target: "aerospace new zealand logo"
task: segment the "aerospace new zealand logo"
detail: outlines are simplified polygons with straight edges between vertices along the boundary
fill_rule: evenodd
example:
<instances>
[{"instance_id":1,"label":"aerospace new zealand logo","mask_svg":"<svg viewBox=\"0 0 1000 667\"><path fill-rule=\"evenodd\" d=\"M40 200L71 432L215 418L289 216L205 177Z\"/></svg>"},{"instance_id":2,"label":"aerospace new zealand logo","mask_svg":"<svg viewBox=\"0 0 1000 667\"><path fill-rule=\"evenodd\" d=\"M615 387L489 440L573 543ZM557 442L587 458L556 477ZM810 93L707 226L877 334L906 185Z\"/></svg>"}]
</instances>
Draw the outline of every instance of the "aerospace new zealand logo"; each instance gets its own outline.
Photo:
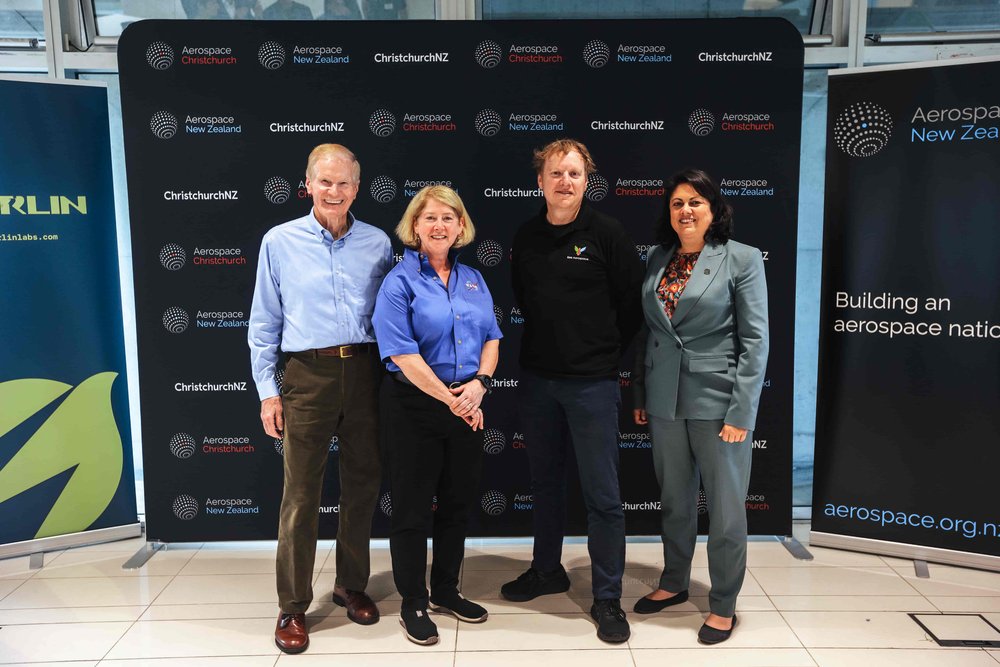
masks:
<instances>
[{"instance_id":1,"label":"aerospace new zealand logo","mask_svg":"<svg viewBox=\"0 0 1000 667\"><path fill-rule=\"evenodd\" d=\"M263 67L269 70L276 70L280 68L285 64L286 58L286 52L284 47L279 43L275 41L266 41L259 47L258 54L258 60Z\"/></svg>"},{"instance_id":2,"label":"aerospace new zealand logo","mask_svg":"<svg viewBox=\"0 0 1000 667\"><path fill-rule=\"evenodd\" d=\"M394 114L387 110L381 108L376 110L371 114L369 122L370 128L373 134L380 137L386 137L392 134L396 128L396 118Z\"/></svg>"},{"instance_id":3,"label":"aerospace new zealand logo","mask_svg":"<svg viewBox=\"0 0 1000 667\"><path fill-rule=\"evenodd\" d=\"M153 69L160 70L164 70L169 68L173 64L175 56L174 51L171 46L161 41L154 41L148 47L146 51L146 58L148 63Z\"/></svg>"},{"instance_id":4,"label":"aerospace new zealand logo","mask_svg":"<svg viewBox=\"0 0 1000 667\"><path fill-rule=\"evenodd\" d=\"M876 154L887 146L893 127L893 120L885 108L877 104L865 101L853 104L842 111L834 123L833 132L835 143L843 152L853 157L868 157Z\"/></svg>"},{"instance_id":5,"label":"aerospace new zealand logo","mask_svg":"<svg viewBox=\"0 0 1000 667\"><path fill-rule=\"evenodd\" d=\"M706 136L714 130L715 126L715 117L711 112L703 108L695 109L689 116L688 123L690 131L697 136Z\"/></svg>"},{"instance_id":6,"label":"aerospace new zealand logo","mask_svg":"<svg viewBox=\"0 0 1000 667\"><path fill-rule=\"evenodd\" d=\"M379 506L381 510L387 517L391 517L392 513L392 504L391 493L387 491L380 496L379 502Z\"/></svg>"},{"instance_id":7,"label":"aerospace new zealand logo","mask_svg":"<svg viewBox=\"0 0 1000 667\"><path fill-rule=\"evenodd\" d=\"M170 139L177 133L178 127L178 120L174 115L166 111L159 111L152 116L150 122L150 128L155 137L162 139Z\"/></svg>"},{"instance_id":8,"label":"aerospace new zealand logo","mask_svg":"<svg viewBox=\"0 0 1000 667\"><path fill-rule=\"evenodd\" d=\"M478 244L476 251L476 257L481 264L486 267L495 267L503 260L503 247L496 241L489 239L485 239Z\"/></svg>"},{"instance_id":9,"label":"aerospace new zealand logo","mask_svg":"<svg viewBox=\"0 0 1000 667\"><path fill-rule=\"evenodd\" d=\"M482 495L481 505L484 512L491 516L497 516L501 514L506 510L508 502L507 497L502 492L495 490L491 490Z\"/></svg>"},{"instance_id":10,"label":"aerospace new zealand logo","mask_svg":"<svg viewBox=\"0 0 1000 667\"><path fill-rule=\"evenodd\" d=\"M503 321L505 317L505 313L503 309L501 309L499 305L494 305L494 312L496 320L498 326L501 326Z\"/></svg>"},{"instance_id":11,"label":"aerospace new zealand logo","mask_svg":"<svg viewBox=\"0 0 1000 667\"><path fill-rule=\"evenodd\" d=\"M395 197L397 193L397 183L391 178L385 175L374 178L370 186L371 197L380 203L387 203L392 201Z\"/></svg>"},{"instance_id":12,"label":"aerospace new zealand logo","mask_svg":"<svg viewBox=\"0 0 1000 667\"><path fill-rule=\"evenodd\" d=\"M475 58L477 62L481 67L489 69L497 67L501 62L503 54L503 50L499 43L492 40L482 40L475 49Z\"/></svg>"},{"instance_id":13,"label":"aerospace new zealand logo","mask_svg":"<svg viewBox=\"0 0 1000 667\"><path fill-rule=\"evenodd\" d=\"M285 203L291 197L291 185L287 179L279 176L275 176L266 181L264 187L264 193L267 200L276 205Z\"/></svg>"},{"instance_id":14,"label":"aerospace new zealand logo","mask_svg":"<svg viewBox=\"0 0 1000 667\"><path fill-rule=\"evenodd\" d=\"M199 511L199 505L196 499L190 495L186 494L181 494L175 498L172 504L172 509L175 516L179 519L187 521L195 518Z\"/></svg>"},{"instance_id":15,"label":"aerospace new zealand logo","mask_svg":"<svg viewBox=\"0 0 1000 667\"><path fill-rule=\"evenodd\" d=\"M598 202L604 199L607 195L609 191L609 184L606 178L597 173L593 173L588 176L588 184L585 192L585 196L589 201Z\"/></svg>"},{"instance_id":16,"label":"aerospace new zealand logo","mask_svg":"<svg viewBox=\"0 0 1000 667\"><path fill-rule=\"evenodd\" d=\"M607 64L610 58L610 49L607 43L596 39L590 41L584 46L583 53L583 57L586 64L592 68L602 68Z\"/></svg>"},{"instance_id":17,"label":"aerospace new zealand logo","mask_svg":"<svg viewBox=\"0 0 1000 667\"><path fill-rule=\"evenodd\" d=\"M169 440L169 447L172 454L180 459L188 459L195 453L196 443L193 437L186 433L177 433Z\"/></svg>"},{"instance_id":18,"label":"aerospace new zealand logo","mask_svg":"<svg viewBox=\"0 0 1000 667\"><path fill-rule=\"evenodd\" d=\"M162 266L166 269L172 271L176 271L182 268L186 262L186 253L183 247L174 243L167 243L161 249L159 255L159 259Z\"/></svg>"},{"instance_id":19,"label":"aerospace new zealand logo","mask_svg":"<svg viewBox=\"0 0 1000 667\"><path fill-rule=\"evenodd\" d=\"M506 445L506 441L505 434L501 430L494 428L485 429L484 436L484 451L488 454L496 455L501 453L504 449Z\"/></svg>"},{"instance_id":20,"label":"aerospace new zealand logo","mask_svg":"<svg viewBox=\"0 0 1000 667\"><path fill-rule=\"evenodd\" d=\"M476 131L481 135L487 137L491 137L496 135L500 132L502 125L502 119L499 113L492 109L483 109L476 115L474 123Z\"/></svg>"},{"instance_id":21,"label":"aerospace new zealand logo","mask_svg":"<svg viewBox=\"0 0 1000 667\"><path fill-rule=\"evenodd\" d=\"M169 308L165 311L162 319L164 327L170 332L175 334L182 333L189 327L189 315L184 309L175 306Z\"/></svg>"}]
</instances>

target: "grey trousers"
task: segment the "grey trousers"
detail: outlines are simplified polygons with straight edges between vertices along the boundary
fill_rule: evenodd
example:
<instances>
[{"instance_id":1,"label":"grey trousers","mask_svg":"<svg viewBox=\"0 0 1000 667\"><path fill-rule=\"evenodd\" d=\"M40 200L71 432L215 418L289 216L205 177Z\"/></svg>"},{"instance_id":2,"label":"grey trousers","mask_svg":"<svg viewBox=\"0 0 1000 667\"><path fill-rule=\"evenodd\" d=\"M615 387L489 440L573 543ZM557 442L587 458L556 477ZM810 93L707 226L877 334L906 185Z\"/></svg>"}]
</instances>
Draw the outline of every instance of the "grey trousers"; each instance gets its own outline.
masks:
<instances>
[{"instance_id":1,"label":"grey trousers","mask_svg":"<svg viewBox=\"0 0 1000 667\"><path fill-rule=\"evenodd\" d=\"M661 489L661 525L664 556L664 566L659 585L664 591L677 592L688 589L693 555L697 537L697 501L700 475L707 500L710 524L708 543L709 572L711 581L710 610L719 616L730 617L735 613L736 600L745 576L747 525L745 502L750 477L752 446L752 431L742 443L725 443L718 436L724 420L666 420L649 415L655 473Z\"/></svg>"}]
</instances>

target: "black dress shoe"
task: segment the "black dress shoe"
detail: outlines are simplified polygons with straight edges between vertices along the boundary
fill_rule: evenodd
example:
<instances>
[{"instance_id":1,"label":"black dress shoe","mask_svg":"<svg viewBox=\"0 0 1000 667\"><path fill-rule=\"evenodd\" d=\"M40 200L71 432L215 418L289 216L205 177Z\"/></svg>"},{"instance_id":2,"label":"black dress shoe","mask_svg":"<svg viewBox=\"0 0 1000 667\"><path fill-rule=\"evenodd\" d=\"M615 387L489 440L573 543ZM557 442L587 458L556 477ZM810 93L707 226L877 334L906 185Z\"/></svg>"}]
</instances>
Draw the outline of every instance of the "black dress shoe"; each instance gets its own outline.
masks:
<instances>
[{"instance_id":1,"label":"black dress shoe","mask_svg":"<svg viewBox=\"0 0 1000 667\"><path fill-rule=\"evenodd\" d=\"M635 604L633 611L639 614L650 614L658 612L668 607L684 603L689 599L688 590L683 590L668 598L660 600L654 600L647 597L640 598Z\"/></svg>"},{"instance_id":2,"label":"black dress shoe","mask_svg":"<svg viewBox=\"0 0 1000 667\"><path fill-rule=\"evenodd\" d=\"M732 624L730 630L720 630L704 624L701 627L698 634L698 641L703 644L710 645L720 643L729 639L737 624L737 617L734 613L732 620Z\"/></svg>"}]
</instances>

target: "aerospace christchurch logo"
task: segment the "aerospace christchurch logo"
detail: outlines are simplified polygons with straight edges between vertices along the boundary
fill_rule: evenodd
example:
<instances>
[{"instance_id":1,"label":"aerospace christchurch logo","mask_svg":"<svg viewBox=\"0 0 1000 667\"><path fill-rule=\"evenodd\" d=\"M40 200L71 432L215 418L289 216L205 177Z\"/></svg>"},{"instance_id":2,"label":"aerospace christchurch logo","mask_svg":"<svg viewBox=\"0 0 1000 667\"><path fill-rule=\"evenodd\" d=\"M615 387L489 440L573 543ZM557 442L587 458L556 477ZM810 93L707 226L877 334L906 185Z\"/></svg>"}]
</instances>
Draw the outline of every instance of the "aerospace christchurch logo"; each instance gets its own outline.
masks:
<instances>
[{"instance_id":1,"label":"aerospace christchurch logo","mask_svg":"<svg viewBox=\"0 0 1000 667\"><path fill-rule=\"evenodd\" d=\"M491 490L482 495L481 505L484 512L491 516L497 516L501 514L506 510L508 502L507 497L502 492L495 490Z\"/></svg>"},{"instance_id":2,"label":"aerospace christchurch logo","mask_svg":"<svg viewBox=\"0 0 1000 667\"><path fill-rule=\"evenodd\" d=\"M159 111L153 115L150 121L150 128L155 137L162 139L170 139L177 133L178 127L178 120L174 115L166 111Z\"/></svg>"},{"instance_id":3,"label":"aerospace christchurch logo","mask_svg":"<svg viewBox=\"0 0 1000 667\"><path fill-rule=\"evenodd\" d=\"M372 197L378 202L383 204L390 202L396 197L397 191L397 184L392 178L383 175L375 177L370 186L370 192Z\"/></svg>"},{"instance_id":4,"label":"aerospace christchurch logo","mask_svg":"<svg viewBox=\"0 0 1000 667\"><path fill-rule=\"evenodd\" d=\"M609 191L609 184L606 178L597 173L593 173L588 176L588 184L585 192L585 196L589 201L598 202L604 199L607 195Z\"/></svg>"},{"instance_id":5,"label":"aerospace christchurch logo","mask_svg":"<svg viewBox=\"0 0 1000 667\"><path fill-rule=\"evenodd\" d=\"M194 519L197 515L199 511L199 505L197 501L193 496L186 494L181 494L175 498L172 504L172 509L175 516L179 519L186 521Z\"/></svg>"},{"instance_id":6,"label":"aerospace christchurch logo","mask_svg":"<svg viewBox=\"0 0 1000 667\"><path fill-rule=\"evenodd\" d=\"M484 267L495 267L502 261L503 255L503 247L496 241L489 239L485 239L477 245L476 255L477 259Z\"/></svg>"},{"instance_id":7,"label":"aerospace christchurch logo","mask_svg":"<svg viewBox=\"0 0 1000 667\"><path fill-rule=\"evenodd\" d=\"M193 437L186 433L177 433L169 440L169 447L172 454L180 459L188 459L195 453L196 443Z\"/></svg>"},{"instance_id":8,"label":"aerospace christchurch logo","mask_svg":"<svg viewBox=\"0 0 1000 667\"><path fill-rule=\"evenodd\" d=\"M277 175L267 180L264 187L264 193L267 200L273 204L283 204L291 197L291 183L286 179Z\"/></svg>"},{"instance_id":9,"label":"aerospace christchurch logo","mask_svg":"<svg viewBox=\"0 0 1000 667\"><path fill-rule=\"evenodd\" d=\"M396 118L394 114L385 109L378 109L370 115L369 124L372 133L380 137L386 137L392 134L396 128Z\"/></svg>"},{"instance_id":10,"label":"aerospace christchurch logo","mask_svg":"<svg viewBox=\"0 0 1000 667\"><path fill-rule=\"evenodd\" d=\"M715 117L711 112L704 108L700 108L695 110L689 115L688 124L690 131L697 136L706 136L714 130L715 126Z\"/></svg>"},{"instance_id":11,"label":"aerospace christchurch logo","mask_svg":"<svg viewBox=\"0 0 1000 667\"><path fill-rule=\"evenodd\" d=\"M280 43L273 41L266 41L260 47L258 51L258 59L260 63L265 69L272 70L276 70L280 68L285 64L286 58L286 50Z\"/></svg>"},{"instance_id":12,"label":"aerospace christchurch logo","mask_svg":"<svg viewBox=\"0 0 1000 667\"><path fill-rule=\"evenodd\" d=\"M499 43L492 40L484 40L478 44L475 50L475 59L480 66L487 69L491 69L497 67L501 62L503 55L503 50Z\"/></svg>"},{"instance_id":13,"label":"aerospace christchurch logo","mask_svg":"<svg viewBox=\"0 0 1000 667\"><path fill-rule=\"evenodd\" d=\"M499 113L492 109L483 109L476 115L474 123L476 131L481 135L485 137L490 137L494 136L500 132L502 125L502 119Z\"/></svg>"},{"instance_id":14,"label":"aerospace christchurch logo","mask_svg":"<svg viewBox=\"0 0 1000 667\"><path fill-rule=\"evenodd\" d=\"M584 46L583 53L583 57L586 64L592 68L602 68L607 64L610 58L610 49L607 43L596 39L590 41Z\"/></svg>"},{"instance_id":15,"label":"aerospace christchurch logo","mask_svg":"<svg viewBox=\"0 0 1000 667\"><path fill-rule=\"evenodd\" d=\"M391 517L392 513L392 504L391 493L387 491L380 496L379 502L379 506L381 510L387 517Z\"/></svg>"},{"instance_id":16,"label":"aerospace christchurch logo","mask_svg":"<svg viewBox=\"0 0 1000 667\"><path fill-rule=\"evenodd\" d=\"M159 261L164 268L171 271L176 271L182 268L186 262L186 253L183 247L174 243L167 243L161 249L159 255Z\"/></svg>"},{"instance_id":17,"label":"aerospace christchurch logo","mask_svg":"<svg viewBox=\"0 0 1000 667\"><path fill-rule=\"evenodd\" d=\"M497 305L494 305L494 312L498 327L501 326L505 317L505 311Z\"/></svg>"},{"instance_id":18,"label":"aerospace christchurch logo","mask_svg":"<svg viewBox=\"0 0 1000 667\"><path fill-rule=\"evenodd\" d=\"M853 104L842 111L835 121L833 131L835 143L843 152L853 157L868 157L876 154L885 148L888 143L893 127L893 120L885 108L875 103L864 101Z\"/></svg>"},{"instance_id":19,"label":"aerospace christchurch logo","mask_svg":"<svg viewBox=\"0 0 1000 667\"><path fill-rule=\"evenodd\" d=\"M174 51L171 46L161 41L154 41L148 47L146 51L146 58L148 63L153 69L160 70L168 69L173 64L175 56Z\"/></svg>"},{"instance_id":20,"label":"aerospace christchurch logo","mask_svg":"<svg viewBox=\"0 0 1000 667\"><path fill-rule=\"evenodd\" d=\"M184 332L189 327L189 315L184 309L175 306L167 309L162 318L163 326L170 332L175 334Z\"/></svg>"},{"instance_id":21,"label":"aerospace christchurch logo","mask_svg":"<svg viewBox=\"0 0 1000 667\"><path fill-rule=\"evenodd\" d=\"M499 454L505 449L506 443L506 439L503 431L495 428L490 428L485 430L484 435L484 451L488 454L494 455Z\"/></svg>"}]
</instances>

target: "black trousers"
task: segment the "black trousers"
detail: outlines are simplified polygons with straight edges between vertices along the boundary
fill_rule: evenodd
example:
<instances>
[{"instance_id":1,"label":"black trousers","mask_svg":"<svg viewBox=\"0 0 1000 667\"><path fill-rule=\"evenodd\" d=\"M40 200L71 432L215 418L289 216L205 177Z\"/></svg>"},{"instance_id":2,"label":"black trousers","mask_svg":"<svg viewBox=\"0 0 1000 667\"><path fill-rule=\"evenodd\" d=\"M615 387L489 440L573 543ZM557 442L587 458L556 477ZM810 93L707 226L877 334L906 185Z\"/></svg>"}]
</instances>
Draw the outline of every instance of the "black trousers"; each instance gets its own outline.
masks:
<instances>
[{"instance_id":1,"label":"black trousers","mask_svg":"<svg viewBox=\"0 0 1000 667\"><path fill-rule=\"evenodd\" d=\"M484 450L483 431L473 431L464 421L450 412L448 406L411 385L389 380L388 402L389 432L387 458L391 484L392 507L390 543L394 581L401 596L403 610L427 609L428 593L425 579L428 537L433 537L433 562L430 577L431 596L438 600L457 593L469 517L476 504Z\"/></svg>"}]
</instances>

